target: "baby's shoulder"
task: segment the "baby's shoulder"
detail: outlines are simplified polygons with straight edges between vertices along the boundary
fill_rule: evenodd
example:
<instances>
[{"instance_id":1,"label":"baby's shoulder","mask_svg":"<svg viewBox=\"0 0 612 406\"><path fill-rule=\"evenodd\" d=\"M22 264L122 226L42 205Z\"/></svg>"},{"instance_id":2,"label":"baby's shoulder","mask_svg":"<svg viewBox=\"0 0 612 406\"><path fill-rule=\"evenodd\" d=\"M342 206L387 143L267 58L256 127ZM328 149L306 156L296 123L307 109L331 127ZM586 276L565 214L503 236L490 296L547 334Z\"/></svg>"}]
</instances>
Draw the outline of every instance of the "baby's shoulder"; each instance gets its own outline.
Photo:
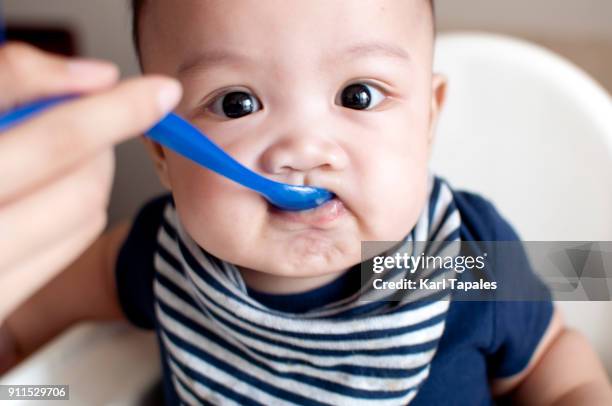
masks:
<instances>
[{"instance_id":1,"label":"baby's shoulder","mask_svg":"<svg viewBox=\"0 0 612 406\"><path fill-rule=\"evenodd\" d=\"M498 210L491 201L480 195L472 192L459 190L454 190L453 195L454 201L461 216L461 234L462 240L475 241L513 241L520 240L519 236L515 230L506 219Z\"/></svg>"},{"instance_id":2,"label":"baby's shoulder","mask_svg":"<svg viewBox=\"0 0 612 406\"><path fill-rule=\"evenodd\" d=\"M495 290L477 290L469 293L459 292L474 300L474 293L483 294L482 299L516 301L524 300L546 302L551 300L550 291L532 267L526 249L526 243L522 241L515 230L490 201L483 197L474 193L462 191L453 191L455 203L461 215L461 223L460 234L461 244L460 249L463 256L482 259L485 264L484 268L473 269L461 275L461 280L475 282L484 281L495 282L496 286Z\"/></svg>"},{"instance_id":3,"label":"baby's shoulder","mask_svg":"<svg viewBox=\"0 0 612 406\"><path fill-rule=\"evenodd\" d=\"M172 196L169 192L152 198L143 204L139 209L137 213L135 222L138 222L140 220L145 220L151 221L156 220L160 223L163 216L164 210L168 204L172 204Z\"/></svg>"},{"instance_id":4,"label":"baby's shoulder","mask_svg":"<svg viewBox=\"0 0 612 406\"><path fill-rule=\"evenodd\" d=\"M115 281L120 304L126 317L136 326L148 329L153 329L155 325L154 302L153 297L154 259L157 248L157 235L164 216L164 211L168 203L172 201L171 196L167 194L150 200L141 207L134 220L130 231L121 248L115 264Z\"/></svg>"}]
</instances>

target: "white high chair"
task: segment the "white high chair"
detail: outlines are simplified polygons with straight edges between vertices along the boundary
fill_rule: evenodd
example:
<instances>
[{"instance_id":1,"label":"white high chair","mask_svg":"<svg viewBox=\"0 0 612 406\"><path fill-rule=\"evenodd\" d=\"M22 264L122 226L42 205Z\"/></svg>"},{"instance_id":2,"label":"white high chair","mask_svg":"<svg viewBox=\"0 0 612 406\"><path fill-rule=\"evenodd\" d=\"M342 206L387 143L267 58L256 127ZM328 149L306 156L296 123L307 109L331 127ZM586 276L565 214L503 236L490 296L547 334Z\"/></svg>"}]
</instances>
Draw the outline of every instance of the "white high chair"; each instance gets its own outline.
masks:
<instances>
[{"instance_id":1,"label":"white high chair","mask_svg":"<svg viewBox=\"0 0 612 406\"><path fill-rule=\"evenodd\" d=\"M491 199L516 228L524 240L612 240L612 102L604 90L571 64L541 48L518 40L486 34L442 34L437 43L436 69L449 77L448 101L441 117L432 165L435 171L448 179L455 188L464 188L478 192ZM47 345L35 355L1 379L0 384L70 384L71 404L111 404L116 405L153 404L153 397L159 397L160 364L154 336L122 323L89 323L77 327ZM560 303L569 322L588 336L605 362L608 371L612 373L612 347L608 345L612 334L612 302L568 303ZM51 405L63 404L52 400Z\"/></svg>"},{"instance_id":2,"label":"white high chair","mask_svg":"<svg viewBox=\"0 0 612 406\"><path fill-rule=\"evenodd\" d=\"M440 36L436 45L435 70L449 77L447 99L438 128L432 160L433 170L448 179L452 186L477 192L490 199L515 228L523 241L612 241L612 100L605 90L579 69L567 61L538 46L517 39L482 33L454 33ZM579 330L589 338L612 375L612 302L558 302L568 324Z\"/></svg>"}]
</instances>

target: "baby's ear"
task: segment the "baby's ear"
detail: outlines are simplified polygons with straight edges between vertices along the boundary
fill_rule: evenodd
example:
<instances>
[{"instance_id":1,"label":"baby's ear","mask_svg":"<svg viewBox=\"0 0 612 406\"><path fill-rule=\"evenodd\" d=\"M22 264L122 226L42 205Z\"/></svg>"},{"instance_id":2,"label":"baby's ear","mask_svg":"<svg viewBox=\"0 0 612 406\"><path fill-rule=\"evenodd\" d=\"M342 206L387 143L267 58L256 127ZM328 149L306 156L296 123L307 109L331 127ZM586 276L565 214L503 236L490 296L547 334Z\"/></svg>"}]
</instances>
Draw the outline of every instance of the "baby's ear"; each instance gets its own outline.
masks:
<instances>
[{"instance_id":1,"label":"baby's ear","mask_svg":"<svg viewBox=\"0 0 612 406\"><path fill-rule=\"evenodd\" d=\"M171 186L169 181L169 177L166 158L163 149L161 145L153 141L146 136L141 138L146 147L152 159L157 173L160 181L165 188L171 191Z\"/></svg>"},{"instance_id":2,"label":"baby's ear","mask_svg":"<svg viewBox=\"0 0 612 406\"><path fill-rule=\"evenodd\" d=\"M432 77L432 83L431 104L430 117L429 140L430 144L432 143L435 135L436 126L438 121L440 112L444 105L446 98L446 94L448 83L447 78L443 75L434 73Z\"/></svg>"}]
</instances>

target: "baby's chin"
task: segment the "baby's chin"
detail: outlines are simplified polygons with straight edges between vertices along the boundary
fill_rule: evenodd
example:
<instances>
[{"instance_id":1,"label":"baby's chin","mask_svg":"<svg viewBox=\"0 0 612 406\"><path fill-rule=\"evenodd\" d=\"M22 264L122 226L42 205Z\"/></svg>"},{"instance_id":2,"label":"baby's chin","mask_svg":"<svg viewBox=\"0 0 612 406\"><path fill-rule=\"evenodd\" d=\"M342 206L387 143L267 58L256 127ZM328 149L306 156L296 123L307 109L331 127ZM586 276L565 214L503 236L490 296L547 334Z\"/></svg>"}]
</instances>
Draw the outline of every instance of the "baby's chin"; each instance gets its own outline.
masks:
<instances>
[{"instance_id":1,"label":"baby's chin","mask_svg":"<svg viewBox=\"0 0 612 406\"><path fill-rule=\"evenodd\" d=\"M304 233L284 243L278 243L273 247L268 247L260 257L256 258L251 257L240 266L268 274L286 277L294 277L298 278L315 277L339 272L349 268L360 261L360 245L358 241L340 241L323 238L319 235Z\"/></svg>"},{"instance_id":2,"label":"baby's chin","mask_svg":"<svg viewBox=\"0 0 612 406\"><path fill-rule=\"evenodd\" d=\"M232 262L240 266L264 273L287 277L307 277L318 276L338 272L351 266L360 261L361 253L361 246L360 233L356 229L355 224L349 217L333 226L323 227L314 227L291 220L286 222L282 219L268 222L261 234L252 236L251 242L241 244L246 250L230 250L232 258L227 258Z\"/></svg>"}]
</instances>

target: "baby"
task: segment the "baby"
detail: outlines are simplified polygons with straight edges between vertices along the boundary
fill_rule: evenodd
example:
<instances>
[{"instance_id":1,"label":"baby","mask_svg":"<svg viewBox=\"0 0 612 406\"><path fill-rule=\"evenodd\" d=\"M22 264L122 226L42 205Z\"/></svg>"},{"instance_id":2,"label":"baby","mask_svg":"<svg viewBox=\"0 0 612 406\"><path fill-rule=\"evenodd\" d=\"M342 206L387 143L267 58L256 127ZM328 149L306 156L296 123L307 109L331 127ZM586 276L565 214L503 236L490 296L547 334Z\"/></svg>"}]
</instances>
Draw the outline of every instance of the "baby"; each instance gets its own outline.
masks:
<instances>
[{"instance_id":1,"label":"baby","mask_svg":"<svg viewBox=\"0 0 612 406\"><path fill-rule=\"evenodd\" d=\"M550 300L524 302L458 301L440 297L412 301L409 292L397 302L359 300L366 294L359 277L362 241L404 241L517 240L516 234L487 201L471 193L453 191L443 180L429 176L428 165L436 121L445 96L445 78L432 73L434 30L433 5L427 0L180 0L134 0L136 42L143 72L175 76L183 83L184 96L177 110L237 160L268 178L285 183L324 187L337 197L316 209L298 213L278 211L258 195L145 138L162 183L172 192L145 205L130 228L119 227L104 235L74 264L15 312L5 323L22 356L60 330L80 319L125 317L137 326L156 330L161 351L166 404L490 405L496 396L523 405L579 405L612 404L608 381L596 356L581 336L564 328ZM527 266L515 277L538 281Z\"/></svg>"}]
</instances>

